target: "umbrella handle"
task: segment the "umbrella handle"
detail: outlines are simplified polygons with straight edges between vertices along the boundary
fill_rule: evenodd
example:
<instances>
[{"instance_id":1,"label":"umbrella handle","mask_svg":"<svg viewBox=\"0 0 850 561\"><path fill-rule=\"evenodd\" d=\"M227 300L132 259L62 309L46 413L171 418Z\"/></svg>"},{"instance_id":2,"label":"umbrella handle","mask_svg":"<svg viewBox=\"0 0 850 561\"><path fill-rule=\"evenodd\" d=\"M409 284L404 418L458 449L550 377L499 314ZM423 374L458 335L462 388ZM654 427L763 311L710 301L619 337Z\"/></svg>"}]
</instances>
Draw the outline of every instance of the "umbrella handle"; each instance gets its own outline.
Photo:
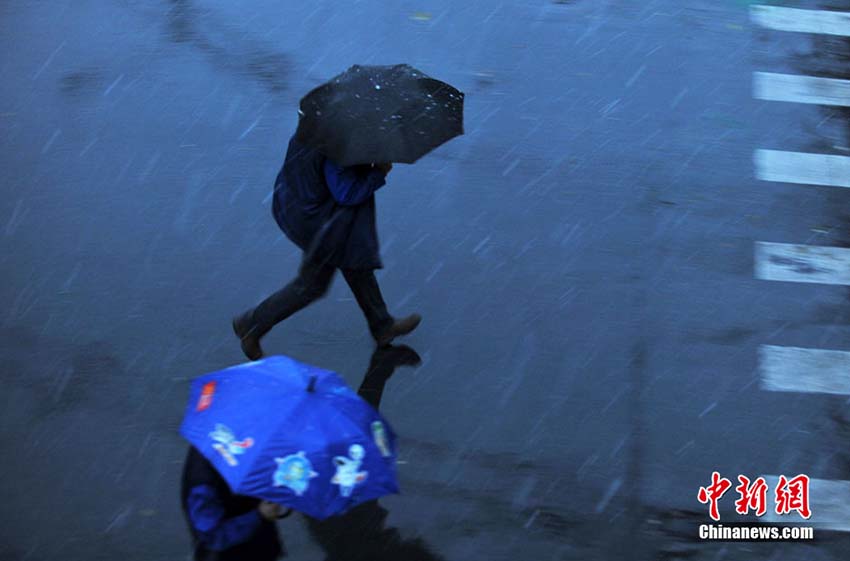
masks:
<instances>
[{"instance_id":1,"label":"umbrella handle","mask_svg":"<svg viewBox=\"0 0 850 561\"><path fill-rule=\"evenodd\" d=\"M317 376L314 375L310 377L310 378L307 389L307 392L311 392L311 393L315 391L315 387L317 380Z\"/></svg>"}]
</instances>

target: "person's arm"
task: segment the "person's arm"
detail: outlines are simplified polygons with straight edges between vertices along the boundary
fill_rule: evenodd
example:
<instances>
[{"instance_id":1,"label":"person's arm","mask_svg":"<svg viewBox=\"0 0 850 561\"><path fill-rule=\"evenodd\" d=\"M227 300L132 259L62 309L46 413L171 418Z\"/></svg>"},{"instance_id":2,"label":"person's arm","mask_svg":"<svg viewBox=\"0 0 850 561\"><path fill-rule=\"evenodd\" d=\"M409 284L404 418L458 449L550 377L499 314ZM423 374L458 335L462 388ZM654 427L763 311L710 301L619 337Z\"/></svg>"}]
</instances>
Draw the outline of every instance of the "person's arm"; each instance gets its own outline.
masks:
<instances>
[{"instance_id":1,"label":"person's arm","mask_svg":"<svg viewBox=\"0 0 850 561\"><path fill-rule=\"evenodd\" d=\"M353 167L342 168L327 159L324 166L325 178L332 195L339 204L346 206L355 206L366 202L372 194L386 183L386 171L379 167L374 167L364 174Z\"/></svg>"},{"instance_id":2,"label":"person's arm","mask_svg":"<svg viewBox=\"0 0 850 561\"><path fill-rule=\"evenodd\" d=\"M225 518L224 508L219 497L214 488L208 485L199 485L191 489L188 499L188 510L190 521L198 533L202 544L209 549L215 551L221 551L247 541L257 531L263 519L259 511L255 509L242 515L230 518Z\"/></svg>"}]
</instances>

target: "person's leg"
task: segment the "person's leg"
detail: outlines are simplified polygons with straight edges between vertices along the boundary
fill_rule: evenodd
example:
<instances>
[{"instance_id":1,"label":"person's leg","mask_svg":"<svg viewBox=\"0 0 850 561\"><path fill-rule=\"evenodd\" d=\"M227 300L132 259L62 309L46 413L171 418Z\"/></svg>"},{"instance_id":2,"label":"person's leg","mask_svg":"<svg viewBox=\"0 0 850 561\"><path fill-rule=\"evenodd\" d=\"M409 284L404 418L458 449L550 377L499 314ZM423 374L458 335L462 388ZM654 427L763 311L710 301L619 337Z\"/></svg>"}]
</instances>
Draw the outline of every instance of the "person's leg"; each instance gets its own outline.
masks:
<instances>
[{"instance_id":1,"label":"person's leg","mask_svg":"<svg viewBox=\"0 0 850 561\"><path fill-rule=\"evenodd\" d=\"M376 337L390 327L394 321L388 310L381 293L374 271L370 270L359 270L343 269L342 273L366 319L371 333Z\"/></svg>"},{"instance_id":2,"label":"person's leg","mask_svg":"<svg viewBox=\"0 0 850 561\"><path fill-rule=\"evenodd\" d=\"M336 269L330 265L310 262L305 260L300 267L298 275L287 285L264 300L255 308L234 319L233 326L237 336L241 339L243 350L249 359L256 360L262 357L262 352L258 341L277 324L304 308L327 293Z\"/></svg>"},{"instance_id":3,"label":"person's leg","mask_svg":"<svg viewBox=\"0 0 850 561\"><path fill-rule=\"evenodd\" d=\"M254 309L253 316L254 321L261 333L268 332L277 324L299 311L326 294L330 286L335 270L333 266L304 261L301 266L297 277L280 290L274 293L264 300Z\"/></svg>"},{"instance_id":4,"label":"person's leg","mask_svg":"<svg viewBox=\"0 0 850 561\"><path fill-rule=\"evenodd\" d=\"M421 321L421 316L415 314L399 319L393 318L389 313L382 297L378 283L372 270L346 270L342 272L368 322L369 328L378 345L382 346L390 344L397 336L405 335L413 331Z\"/></svg>"}]
</instances>

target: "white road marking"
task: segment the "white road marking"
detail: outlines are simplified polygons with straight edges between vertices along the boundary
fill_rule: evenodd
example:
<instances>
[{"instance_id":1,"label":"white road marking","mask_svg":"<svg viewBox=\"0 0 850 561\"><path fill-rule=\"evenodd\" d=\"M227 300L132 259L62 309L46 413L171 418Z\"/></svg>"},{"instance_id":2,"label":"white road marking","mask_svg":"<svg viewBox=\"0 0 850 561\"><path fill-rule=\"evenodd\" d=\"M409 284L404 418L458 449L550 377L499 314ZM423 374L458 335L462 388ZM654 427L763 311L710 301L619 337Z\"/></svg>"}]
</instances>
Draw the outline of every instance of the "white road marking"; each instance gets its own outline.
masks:
<instances>
[{"instance_id":1,"label":"white road marking","mask_svg":"<svg viewBox=\"0 0 850 561\"><path fill-rule=\"evenodd\" d=\"M755 274L757 279L773 281L841 285L850 285L850 249L844 248L762 242L755 242Z\"/></svg>"},{"instance_id":2,"label":"white road marking","mask_svg":"<svg viewBox=\"0 0 850 561\"><path fill-rule=\"evenodd\" d=\"M772 101L791 102L835 106L850 106L850 80L833 79L791 74L784 74L764 72L753 72L753 96L757 99Z\"/></svg>"},{"instance_id":3,"label":"white road marking","mask_svg":"<svg viewBox=\"0 0 850 561\"><path fill-rule=\"evenodd\" d=\"M850 157L812 153L806 153L759 149L754 152L754 160L756 177L761 180L779 182L846 187L850 187Z\"/></svg>"},{"instance_id":4,"label":"white road marking","mask_svg":"<svg viewBox=\"0 0 850 561\"><path fill-rule=\"evenodd\" d=\"M759 365L762 390L778 392L818 393L841 395L850 395L850 352L844 351L763 345L760 349Z\"/></svg>"},{"instance_id":5,"label":"white road marking","mask_svg":"<svg viewBox=\"0 0 850 561\"><path fill-rule=\"evenodd\" d=\"M766 28L783 31L814 33L845 36L850 36L850 12L843 12L801 9L761 5L753 5L750 9L751 22Z\"/></svg>"},{"instance_id":6,"label":"white road marking","mask_svg":"<svg viewBox=\"0 0 850 561\"><path fill-rule=\"evenodd\" d=\"M779 475L764 475L768 488L768 507L767 512L761 519L765 523L797 524L805 526L811 526L817 529L840 531L850 531L850 481L840 480L810 479L809 490L809 505L812 517L805 519L795 511L785 515L777 515L775 511L775 490L778 484ZM785 473L786 478L790 479L799 474Z\"/></svg>"}]
</instances>

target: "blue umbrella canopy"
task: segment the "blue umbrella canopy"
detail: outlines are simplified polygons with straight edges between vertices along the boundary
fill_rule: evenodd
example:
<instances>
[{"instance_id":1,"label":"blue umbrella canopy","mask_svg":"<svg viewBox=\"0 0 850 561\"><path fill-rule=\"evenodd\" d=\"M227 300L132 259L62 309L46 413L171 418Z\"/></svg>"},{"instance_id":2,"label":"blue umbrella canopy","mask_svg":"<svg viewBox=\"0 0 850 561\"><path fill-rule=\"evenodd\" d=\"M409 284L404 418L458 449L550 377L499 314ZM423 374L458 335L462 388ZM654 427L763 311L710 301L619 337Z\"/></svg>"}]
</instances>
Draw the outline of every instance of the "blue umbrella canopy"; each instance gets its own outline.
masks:
<instances>
[{"instance_id":1,"label":"blue umbrella canopy","mask_svg":"<svg viewBox=\"0 0 850 561\"><path fill-rule=\"evenodd\" d=\"M261 498L287 506L318 519L340 514L360 503L398 492L396 473L396 437L391 427L379 413L350 389L336 373L303 363L285 356L274 356L263 360L239 365L199 377L192 382L189 399L180 433L212 463L235 493Z\"/></svg>"}]
</instances>

